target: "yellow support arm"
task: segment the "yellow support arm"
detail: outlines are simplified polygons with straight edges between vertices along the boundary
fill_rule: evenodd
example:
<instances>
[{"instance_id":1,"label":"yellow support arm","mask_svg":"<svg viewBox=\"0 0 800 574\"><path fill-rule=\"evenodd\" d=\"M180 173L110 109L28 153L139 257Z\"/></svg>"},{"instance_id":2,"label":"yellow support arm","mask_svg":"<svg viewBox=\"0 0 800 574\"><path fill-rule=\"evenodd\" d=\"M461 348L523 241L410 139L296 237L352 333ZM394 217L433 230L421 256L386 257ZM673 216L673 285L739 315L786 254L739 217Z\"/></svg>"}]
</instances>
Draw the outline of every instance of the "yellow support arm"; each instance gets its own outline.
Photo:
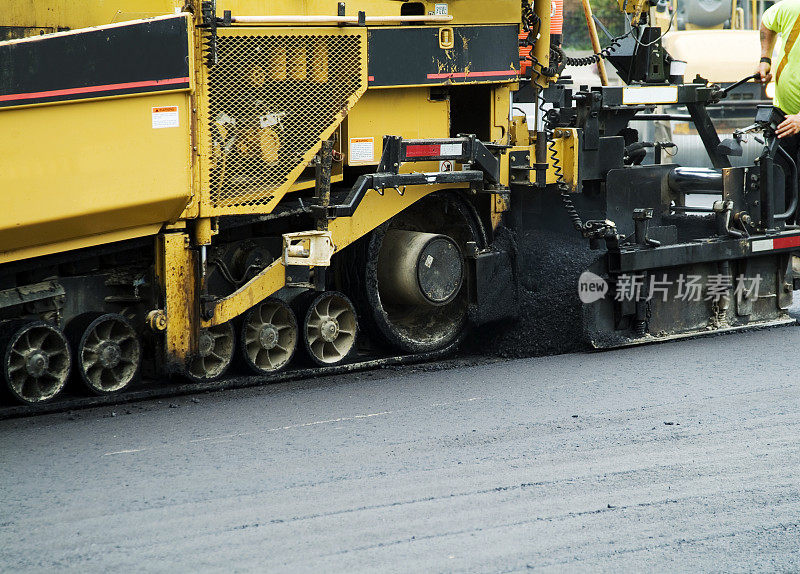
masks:
<instances>
[{"instance_id":1,"label":"yellow support arm","mask_svg":"<svg viewBox=\"0 0 800 574\"><path fill-rule=\"evenodd\" d=\"M382 196L374 189L367 192L352 217L338 218L330 222L329 227L335 247L335 253L340 251L424 197L439 189L443 186L417 186L407 188L403 196L388 188ZM216 302L213 317L202 320L202 327L206 328L224 323L238 316L276 292L286 285L286 268L282 257L274 262L246 284L230 295Z\"/></svg>"}]
</instances>

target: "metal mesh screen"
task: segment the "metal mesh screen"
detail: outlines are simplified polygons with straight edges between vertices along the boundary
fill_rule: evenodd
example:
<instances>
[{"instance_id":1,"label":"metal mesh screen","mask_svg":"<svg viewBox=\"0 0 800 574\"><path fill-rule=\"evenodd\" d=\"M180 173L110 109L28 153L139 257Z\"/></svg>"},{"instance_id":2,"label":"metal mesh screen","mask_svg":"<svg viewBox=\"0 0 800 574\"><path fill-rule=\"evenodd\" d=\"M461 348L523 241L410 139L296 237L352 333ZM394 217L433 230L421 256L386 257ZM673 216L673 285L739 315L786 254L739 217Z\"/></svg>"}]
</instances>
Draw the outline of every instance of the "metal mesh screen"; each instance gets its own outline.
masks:
<instances>
[{"instance_id":1,"label":"metal mesh screen","mask_svg":"<svg viewBox=\"0 0 800 574\"><path fill-rule=\"evenodd\" d=\"M227 35L218 37L218 63L208 71L208 124L210 131L210 158L208 174L209 208L218 213L250 213L277 201L300 175L315 153L324 134L339 124L347 111L366 88L364 37L356 34L287 34L266 33L255 35Z\"/></svg>"}]
</instances>

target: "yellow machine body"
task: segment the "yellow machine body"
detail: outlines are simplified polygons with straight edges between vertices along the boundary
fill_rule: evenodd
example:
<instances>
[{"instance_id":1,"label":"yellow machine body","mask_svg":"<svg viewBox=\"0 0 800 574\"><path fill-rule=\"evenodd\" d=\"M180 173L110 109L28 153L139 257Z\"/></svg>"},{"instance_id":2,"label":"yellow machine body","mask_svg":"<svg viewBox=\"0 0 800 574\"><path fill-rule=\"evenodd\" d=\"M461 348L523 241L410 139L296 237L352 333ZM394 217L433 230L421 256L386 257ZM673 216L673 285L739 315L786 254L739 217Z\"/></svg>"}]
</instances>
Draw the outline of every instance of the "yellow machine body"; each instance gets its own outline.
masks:
<instances>
[{"instance_id":1,"label":"yellow machine body","mask_svg":"<svg viewBox=\"0 0 800 574\"><path fill-rule=\"evenodd\" d=\"M726 164L704 113L717 94L704 84L662 85L651 68L628 78L634 87L591 89L562 86L542 94L560 71L550 62L550 0L348 1L344 9L335 0L6 0L1 16L0 67L0 162L7 207L0 216L0 341L6 341L0 382L21 402L49 401L73 376L98 395L121 390L152 362L155 380L178 374L193 381L219 380L238 355L252 374L271 376L289 364L296 350L317 366L340 365L388 350L428 357L454 349L472 327L575 312L562 282L589 260L581 237L590 240L592 273L613 284L630 273L691 273L764 276L772 287L756 300L697 301L686 315L680 301L598 301L574 317L580 336L596 346L623 345L714 329L785 322L792 295L788 250L800 244L794 225L771 205L787 199L765 183L759 210L743 199L753 171L723 180L724 202L715 202L714 218L679 218L685 205L669 205L664 186L696 186L719 178L662 164L639 165L630 132L620 131L632 109L679 101L691 105L714 166ZM637 26L649 7L641 0L620 1L620 8ZM514 104L536 104L536 124L512 116ZM64 360L50 368L41 356L45 340ZM675 49L697 50L688 34L675 37ZM527 32L530 55L521 56L520 35ZM523 76L521 57L530 58L531 77ZM396 256L415 244L414 257ZM543 111L542 102L554 104L555 114ZM46 368L51 385L38 384ZM742 202L745 215L728 212Z\"/></svg>"},{"instance_id":2,"label":"yellow machine body","mask_svg":"<svg viewBox=\"0 0 800 574\"><path fill-rule=\"evenodd\" d=\"M0 235L4 240L1 262L157 232L160 225L180 218L209 217L231 214L270 213L288 191L313 187L313 171L308 168L322 141L343 129L337 145L347 166L376 165L382 152L382 136L391 133L414 138L449 136L450 109L448 100L433 101L426 87L396 87L371 91L359 106L353 107L367 91L367 28L294 26L234 27L219 30L220 57L228 57L228 64L210 68L202 65L204 32L189 26L194 53L191 89L187 91L1 109L0 126L10 136L0 143L0 150L11 166L9 188L31 190L12 197L13 207L0 222ZM153 17L179 9L184 3L167 0L131 3L95 2L35 2L12 0L1 27L8 35L60 30ZM329 2L240 2L221 2L217 9L258 16L331 15L336 7ZM450 3L453 24L519 22L519 2L461 2ZM507 136L508 89L498 92L491 132L499 141ZM156 130L151 127L152 109L178 107L180 128ZM402 4L394 0L360 2L359 7L371 15L399 16ZM268 97L285 105L272 116L254 94L238 92L241 85L257 89L272 84ZM281 93L282 81L308 76L307 93ZM305 120L288 132L280 119L287 108ZM239 132L233 150L224 151L219 135ZM46 125L59 125L57 133L42 138ZM240 116L237 127L224 123L235 113ZM341 168L335 165L333 182L341 180ZM226 157L233 151L239 157L238 166ZM426 12L434 13L436 2L426 2ZM328 62L344 62L338 69L327 69ZM365 157L364 141L374 149ZM38 164L46 161L47 169L40 172ZM330 56L306 59L312 53ZM433 163L415 168L436 169ZM289 141L293 149L279 151ZM448 50L442 49L442 60L447 60Z\"/></svg>"},{"instance_id":3,"label":"yellow machine body","mask_svg":"<svg viewBox=\"0 0 800 574\"><path fill-rule=\"evenodd\" d=\"M436 93L436 86L485 85L479 99L468 104L479 113L475 128L483 133L482 140L510 145L510 92L518 87L519 60L485 72L472 61L458 63L457 55L472 52L479 58L492 50L470 46L470 34L484 34L489 26L510 25L515 39L520 21L520 0L403 3L397 0L366 0L346 6L348 18L365 11L367 26L337 25L337 2L319 0L251 1L219 0L216 14L233 13L233 25L219 27L213 32L203 24L200 1L144 0L138 2L9 0L0 19L0 38L25 38L10 42L37 42L63 34L85 34L92 25L116 34L117 28L171 18L187 20L188 83L175 89L53 101L24 100L0 108L0 163L5 175L7 209L0 215L1 263L66 252L148 235L156 236L156 270L164 293L157 323L166 331L167 362L180 363L196 352L199 329L232 320L287 285L287 272L281 256L245 284L217 302L213 316L201 316L199 298L203 279L197 247L213 246L224 217L270 215L288 196L315 188L314 161L324 141L333 139L336 158L330 176L334 183L342 181L346 170L373 170L380 161L386 134L411 139L453 137L453 101ZM371 76L369 47L378 31L392 31L438 37L426 80L384 82ZM330 221L330 236L337 253L432 192L458 185L412 186L402 190L369 190L353 214ZM403 165L400 172L458 170L465 166L432 161ZM549 2L536 2L535 9L544 22L542 41L537 45L540 61L547 63L547 29ZM495 226L508 208L508 198L490 197L490 217ZM502 185L508 185L507 159L503 158ZM214 62L210 62L210 42L214 41Z\"/></svg>"}]
</instances>

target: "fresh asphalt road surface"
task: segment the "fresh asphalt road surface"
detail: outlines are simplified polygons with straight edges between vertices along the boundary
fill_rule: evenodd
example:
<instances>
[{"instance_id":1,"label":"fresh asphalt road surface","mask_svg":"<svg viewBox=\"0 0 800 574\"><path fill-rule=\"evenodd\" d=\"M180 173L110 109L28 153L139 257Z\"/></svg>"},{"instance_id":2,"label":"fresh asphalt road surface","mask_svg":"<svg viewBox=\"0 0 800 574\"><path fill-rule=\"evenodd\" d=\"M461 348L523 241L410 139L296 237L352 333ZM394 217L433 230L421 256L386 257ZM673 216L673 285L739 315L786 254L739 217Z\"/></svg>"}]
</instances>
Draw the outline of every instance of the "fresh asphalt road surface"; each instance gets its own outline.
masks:
<instances>
[{"instance_id":1,"label":"fresh asphalt road surface","mask_svg":"<svg viewBox=\"0 0 800 574\"><path fill-rule=\"evenodd\" d=\"M167 400L100 409L0 422L0 570L11 572L63 570L91 571L492 572L543 570L797 571L800 567L800 387L797 368L800 326L597 353L492 362L451 360L447 367L408 367Z\"/></svg>"}]
</instances>

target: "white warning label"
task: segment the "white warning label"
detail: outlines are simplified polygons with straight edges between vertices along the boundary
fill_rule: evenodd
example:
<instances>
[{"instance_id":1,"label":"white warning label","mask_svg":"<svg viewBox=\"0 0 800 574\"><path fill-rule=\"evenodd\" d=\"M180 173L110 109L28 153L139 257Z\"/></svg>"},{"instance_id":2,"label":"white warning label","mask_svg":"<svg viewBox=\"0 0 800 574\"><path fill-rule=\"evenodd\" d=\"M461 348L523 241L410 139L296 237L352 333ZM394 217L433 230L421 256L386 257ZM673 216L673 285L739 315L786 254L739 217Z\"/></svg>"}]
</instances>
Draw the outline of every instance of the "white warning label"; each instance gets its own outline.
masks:
<instances>
[{"instance_id":1,"label":"white warning label","mask_svg":"<svg viewBox=\"0 0 800 574\"><path fill-rule=\"evenodd\" d=\"M179 110L178 106L166 106L162 107L152 107L152 129L175 128L179 127Z\"/></svg>"},{"instance_id":2,"label":"white warning label","mask_svg":"<svg viewBox=\"0 0 800 574\"><path fill-rule=\"evenodd\" d=\"M349 164L366 163L373 163L375 160L375 142L373 137L368 138L350 138L349 143Z\"/></svg>"},{"instance_id":3,"label":"white warning label","mask_svg":"<svg viewBox=\"0 0 800 574\"><path fill-rule=\"evenodd\" d=\"M435 6L435 15L448 15L448 4L444 3L436 3Z\"/></svg>"},{"instance_id":4,"label":"white warning label","mask_svg":"<svg viewBox=\"0 0 800 574\"><path fill-rule=\"evenodd\" d=\"M440 156L458 156L462 155L463 151L463 144L459 143L452 144L442 144L440 147Z\"/></svg>"}]
</instances>

